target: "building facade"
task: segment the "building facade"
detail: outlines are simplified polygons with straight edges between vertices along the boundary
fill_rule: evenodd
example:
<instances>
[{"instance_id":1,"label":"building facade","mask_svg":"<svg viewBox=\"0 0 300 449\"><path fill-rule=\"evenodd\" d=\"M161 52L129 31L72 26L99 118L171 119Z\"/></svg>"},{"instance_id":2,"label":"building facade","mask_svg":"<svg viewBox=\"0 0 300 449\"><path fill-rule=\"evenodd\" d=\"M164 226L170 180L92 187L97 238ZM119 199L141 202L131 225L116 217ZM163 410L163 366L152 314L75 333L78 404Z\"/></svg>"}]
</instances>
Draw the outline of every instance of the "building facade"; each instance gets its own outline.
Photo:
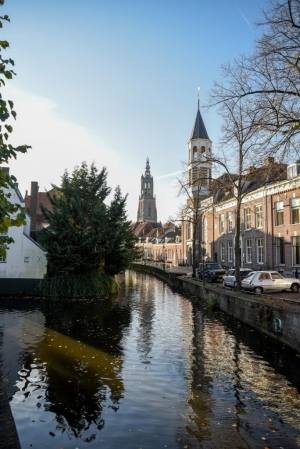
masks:
<instances>
[{"instance_id":1,"label":"building facade","mask_svg":"<svg viewBox=\"0 0 300 449\"><path fill-rule=\"evenodd\" d=\"M30 216L26 213L26 224L19 227L15 226L8 228L7 236L13 238L14 242L10 244L5 258L0 257L0 294L28 294L32 295L39 294L37 290L38 285L46 273L47 267L46 253L30 236L31 220ZM10 193L10 202L25 207L25 202L15 182L14 188L4 189L4 193Z\"/></svg>"}]
</instances>

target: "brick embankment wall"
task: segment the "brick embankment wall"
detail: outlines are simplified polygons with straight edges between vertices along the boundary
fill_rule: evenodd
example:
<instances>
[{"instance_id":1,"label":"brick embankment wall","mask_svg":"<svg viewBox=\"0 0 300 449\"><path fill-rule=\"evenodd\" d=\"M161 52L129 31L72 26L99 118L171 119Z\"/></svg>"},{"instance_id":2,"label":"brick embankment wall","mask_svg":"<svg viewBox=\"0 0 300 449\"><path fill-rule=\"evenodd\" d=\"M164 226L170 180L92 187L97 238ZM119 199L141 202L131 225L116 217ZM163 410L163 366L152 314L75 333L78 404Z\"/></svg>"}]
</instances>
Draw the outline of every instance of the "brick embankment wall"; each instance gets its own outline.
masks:
<instances>
[{"instance_id":1,"label":"brick embankment wall","mask_svg":"<svg viewBox=\"0 0 300 449\"><path fill-rule=\"evenodd\" d=\"M203 285L199 280L187 276L183 276L178 273L166 272L150 266L144 265L135 265L133 269L151 274L165 281L174 288L181 292L189 294L210 305L218 308L239 320L250 325L264 334L290 347L300 353L300 304L290 304L281 299L279 300L265 296L255 296L240 292L225 289L218 284L207 284Z\"/></svg>"},{"instance_id":2,"label":"brick embankment wall","mask_svg":"<svg viewBox=\"0 0 300 449\"><path fill-rule=\"evenodd\" d=\"M181 285L182 291L196 296L201 300L215 306L239 320L250 325L264 334L300 352L300 305L297 304L293 305L286 303L282 300L276 300L267 296L256 296L224 289L218 285L212 284L206 284L203 286L202 282L188 278L180 277L177 282Z\"/></svg>"}]
</instances>

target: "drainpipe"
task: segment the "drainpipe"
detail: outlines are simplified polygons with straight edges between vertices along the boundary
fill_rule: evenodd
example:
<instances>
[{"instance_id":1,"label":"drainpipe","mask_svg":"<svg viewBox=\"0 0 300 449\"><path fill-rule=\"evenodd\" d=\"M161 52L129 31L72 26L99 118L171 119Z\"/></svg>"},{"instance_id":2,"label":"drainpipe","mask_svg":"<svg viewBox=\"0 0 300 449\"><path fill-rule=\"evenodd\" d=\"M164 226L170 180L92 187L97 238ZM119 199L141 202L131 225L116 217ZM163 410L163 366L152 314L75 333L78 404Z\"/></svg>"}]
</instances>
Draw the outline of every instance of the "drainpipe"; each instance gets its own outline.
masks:
<instances>
[{"instance_id":1,"label":"drainpipe","mask_svg":"<svg viewBox=\"0 0 300 449\"><path fill-rule=\"evenodd\" d=\"M266 188L264 185L263 196L263 201L265 212L265 230L264 235L265 233L264 252L264 264L267 270L269 268L268 261L268 217L267 198Z\"/></svg>"}]
</instances>

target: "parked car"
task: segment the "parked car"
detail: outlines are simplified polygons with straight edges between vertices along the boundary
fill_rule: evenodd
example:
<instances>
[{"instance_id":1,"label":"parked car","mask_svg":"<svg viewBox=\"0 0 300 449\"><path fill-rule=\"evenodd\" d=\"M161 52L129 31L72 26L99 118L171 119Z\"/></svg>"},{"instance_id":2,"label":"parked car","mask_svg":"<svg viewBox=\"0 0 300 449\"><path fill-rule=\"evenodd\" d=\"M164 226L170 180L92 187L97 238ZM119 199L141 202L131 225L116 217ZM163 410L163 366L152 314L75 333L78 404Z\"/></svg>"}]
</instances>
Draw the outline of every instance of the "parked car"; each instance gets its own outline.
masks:
<instances>
[{"instance_id":1,"label":"parked car","mask_svg":"<svg viewBox=\"0 0 300 449\"><path fill-rule=\"evenodd\" d=\"M223 278L222 282L223 286L227 286L236 287L236 283L235 270L236 269L232 268L223 276ZM253 272L253 270L248 268L240 268L240 274L242 281L249 273Z\"/></svg>"},{"instance_id":2,"label":"parked car","mask_svg":"<svg viewBox=\"0 0 300 449\"><path fill-rule=\"evenodd\" d=\"M204 264L204 269L202 263L199 264L198 275L200 280L202 280L204 274L204 278L209 282L213 282L222 279L225 273L225 270L217 263L207 262L205 263Z\"/></svg>"},{"instance_id":3,"label":"parked car","mask_svg":"<svg viewBox=\"0 0 300 449\"><path fill-rule=\"evenodd\" d=\"M284 277L276 271L253 271L246 276L242 281L242 288L248 291L252 291L256 294L260 294L263 292L268 292L277 291L290 289L292 292L297 293L300 287L300 280L295 278L286 278Z\"/></svg>"}]
</instances>

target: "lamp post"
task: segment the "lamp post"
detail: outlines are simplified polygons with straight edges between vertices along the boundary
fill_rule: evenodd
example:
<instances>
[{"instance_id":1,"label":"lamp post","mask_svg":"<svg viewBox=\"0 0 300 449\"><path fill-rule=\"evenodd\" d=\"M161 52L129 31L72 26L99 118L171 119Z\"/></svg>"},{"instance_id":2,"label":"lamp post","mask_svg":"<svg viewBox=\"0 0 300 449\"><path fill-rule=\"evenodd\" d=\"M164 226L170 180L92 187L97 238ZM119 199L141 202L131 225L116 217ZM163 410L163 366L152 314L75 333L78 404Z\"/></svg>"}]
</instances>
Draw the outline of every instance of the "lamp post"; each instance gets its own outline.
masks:
<instances>
[{"instance_id":1,"label":"lamp post","mask_svg":"<svg viewBox=\"0 0 300 449\"><path fill-rule=\"evenodd\" d=\"M165 272L165 246L163 242L163 248L162 246L163 250L163 269Z\"/></svg>"},{"instance_id":2,"label":"lamp post","mask_svg":"<svg viewBox=\"0 0 300 449\"><path fill-rule=\"evenodd\" d=\"M203 285L205 285L204 268L204 260L206 244L205 241L201 241L202 255L202 277Z\"/></svg>"}]
</instances>

